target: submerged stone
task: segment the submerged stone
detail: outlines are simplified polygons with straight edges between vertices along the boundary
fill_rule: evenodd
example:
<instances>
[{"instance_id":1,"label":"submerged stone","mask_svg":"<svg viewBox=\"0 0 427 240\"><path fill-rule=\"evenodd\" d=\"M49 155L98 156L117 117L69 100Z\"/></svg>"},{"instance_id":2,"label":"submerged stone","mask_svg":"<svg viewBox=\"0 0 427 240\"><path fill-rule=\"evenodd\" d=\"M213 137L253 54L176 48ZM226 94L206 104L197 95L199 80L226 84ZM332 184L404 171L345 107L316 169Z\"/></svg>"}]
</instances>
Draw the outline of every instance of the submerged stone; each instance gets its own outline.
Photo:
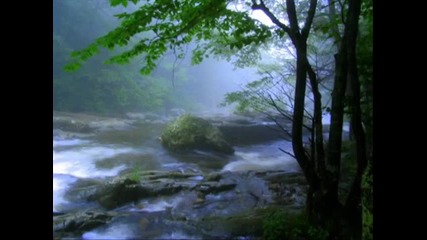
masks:
<instances>
[{"instance_id":1,"label":"submerged stone","mask_svg":"<svg viewBox=\"0 0 427 240\"><path fill-rule=\"evenodd\" d=\"M137 181L125 178L118 178L114 180L105 184L95 192L95 194L89 197L88 200L95 200L103 207L107 209L113 209L128 203L136 201L143 197L148 195L147 189L143 188L139 185Z\"/></svg>"}]
</instances>

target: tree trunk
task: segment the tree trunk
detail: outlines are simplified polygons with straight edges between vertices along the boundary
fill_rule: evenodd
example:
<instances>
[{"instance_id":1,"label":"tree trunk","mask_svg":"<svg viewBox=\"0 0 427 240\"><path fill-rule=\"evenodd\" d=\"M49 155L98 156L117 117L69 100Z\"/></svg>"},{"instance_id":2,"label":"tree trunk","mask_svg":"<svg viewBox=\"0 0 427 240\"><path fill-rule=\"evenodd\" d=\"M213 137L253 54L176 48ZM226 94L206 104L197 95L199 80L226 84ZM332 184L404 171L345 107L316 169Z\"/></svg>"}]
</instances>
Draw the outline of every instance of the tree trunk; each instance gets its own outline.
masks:
<instances>
[{"instance_id":1,"label":"tree trunk","mask_svg":"<svg viewBox=\"0 0 427 240\"><path fill-rule=\"evenodd\" d=\"M337 128L339 139L335 135L331 138L336 141L332 145L338 148L338 157L334 159L328 168L325 162L323 139L321 109L321 96L317 84L316 76L309 63L307 57L307 31L300 33L296 23L296 17L293 11L288 12L292 31L289 35L296 49L297 62L296 67L296 81L292 133L292 142L294 154L306 177L309 187L306 206L310 222L318 226L324 227L330 230L331 236L337 236L338 228L337 220L341 211L342 206L338 201L338 184L340 163L341 141L343 109L346 74L346 70L345 65L339 65L337 69L345 68L341 73L340 78L337 82L343 84L336 84L335 88L339 89L334 91L336 96L332 105L335 122L331 125L332 129ZM314 112L314 134L315 138L311 147L315 149L315 154L309 157L303 146L303 141L302 134L307 73L308 73L314 98L315 111ZM287 1L288 11L294 8L291 1ZM345 62L345 50L341 56L340 63Z\"/></svg>"},{"instance_id":2,"label":"tree trunk","mask_svg":"<svg viewBox=\"0 0 427 240\"><path fill-rule=\"evenodd\" d=\"M302 169L309 186L306 203L306 207L310 221L317 223L317 204L314 200L313 195L319 191L320 181L315 170L315 161L314 156L309 156L303 146L303 135L302 131L303 129L304 109L307 75L307 49L306 40L300 35L298 34L292 38L296 49L297 60L296 69L297 72L296 77L296 83L295 90L293 119L292 130L292 143L294 154L298 163Z\"/></svg>"},{"instance_id":3,"label":"tree trunk","mask_svg":"<svg viewBox=\"0 0 427 240\"><path fill-rule=\"evenodd\" d=\"M278 27L288 33L296 49L296 80L292 132L292 143L294 155L302 170L309 185L306 206L310 222L329 230L330 239L340 236L340 221L343 216L342 206L338 200L338 185L340 176L341 158L342 135L345 93L347 81L351 81L352 90L358 87L356 60L354 56L355 50L355 38L357 31L357 21L360 10L360 0L351 0L345 29L336 59L336 73L334 87L332 95L331 120L328 149L326 155L324 152L321 116L321 96L317 87L316 75L312 69L307 59L307 40L314 15L317 1L310 0L310 8L303 28L300 31L294 0L286 0L286 9L290 27L280 22L265 5L263 1L259 3L253 2L252 9L262 9ZM312 138L311 147L312 155L304 149L303 138L304 113L307 73L308 73L313 94L315 107ZM354 126L353 126L358 144L358 153L363 147L364 142L360 142L361 135L359 121L360 123L360 102L356 102L356 97L361 95L357 91L353 99L353 107L356 107L356 113L353 117ZM357 187L354 187L355 201L358 197ZM363 158L358 157L359 162L363 163ZM353 64L347 69L348 63ZM336 32L335 37L339 40ZM356 179L356 183L361 181ZM347 77L348 73L352 76Z\"/></svg>"},{"instance_id":4,"label":"tree trunk","mask_svg":"<svg viewBox=\"0 0 427 240\"><path fill-rule=\"evenodd\" d=\"M344 93L346 80L345 51L342 51L339 56L336 57L336 77L332 96L331 121L328 149L328 158L326 158L325 171L321 171L320 167L316 173L318 177L318 182L317 186L311 184L307 197L311 203L309 214L310 219L312 223L327 229L332 239L340 234L340 228L339 221L341 217L342 210L342 206L338 200L338 189L339 175L341 156L341 144L344 100Z\"/></svg>"},{"instance_id":5,"label":"tree trunk","mask_svg":"<svg viewBox=\"0 0 427 240\"><path fill-rule=\"evenodd\" d=\"M366 166L365 172L362 178L361 187L361 197L362 219L362 240L372 240L373 238L373 181L373 175L372 160L372 156L369 156L368 161L367 168Z\"/></svg>"},{"instance_id":6,"label":"tree trunk","mask_svg":"<svg viewBox=\"0 0 427 240\"><path fill-rule=\"evenodd\" d=\"M316 171L318 176L324 176L326 172L325 159L323 136L322 113L322 109L321 94L318 86L317 77L314 71L309 63L306 57L306 63L308 74L310 80L310 84L313 95L314 103L314 118L313 129L314 141L312 144L312 148L315 150L311 157L315 159Z\"/></svg>"},{"instance_id":7,"label":"tree trunk","mask_svg":"<svg viewBox=\"0 0 427 240\"><path fill-rule=\"evenodd\" d=\"M305 151L303 144L303 128L305 101L306 83L307 71L305 62L307 47L306 43L298 33L299 36L293 37L293 41L296 48L297 61L296 66L296 83L295 90L293 118L292 131L292 144L295 157L302 169L307 178L308 182L311 182L312 174L312 168L309 164L310 160Z\"/></svg>"},{"instance_id":8,"label":"tree trunk","mask_svg":"<svg viewBox=\"0 0 427 240\"><path fill-rule=\"evenodd\" d=\"M356 145L357 172L350 193L346 202L346 214L348 215L348 219L353 221L349 224L353 227L353 231L355 239L360 239L362 230L361 207L360 209L361 197L361 184L362 176L367 166L366 145L366 138L362 123L362 115L360 103L361 94L360 93L360 85L357 68L356 50L356 46L358 27L358 22L360 13L361 1L359 0L349 0L349 6L346 27L346 33L348 37L346 44L349 82L350 82L353 95L350 102L352 110L351 120L353 133L355 139Z\"/></svg>"}]
</instances>

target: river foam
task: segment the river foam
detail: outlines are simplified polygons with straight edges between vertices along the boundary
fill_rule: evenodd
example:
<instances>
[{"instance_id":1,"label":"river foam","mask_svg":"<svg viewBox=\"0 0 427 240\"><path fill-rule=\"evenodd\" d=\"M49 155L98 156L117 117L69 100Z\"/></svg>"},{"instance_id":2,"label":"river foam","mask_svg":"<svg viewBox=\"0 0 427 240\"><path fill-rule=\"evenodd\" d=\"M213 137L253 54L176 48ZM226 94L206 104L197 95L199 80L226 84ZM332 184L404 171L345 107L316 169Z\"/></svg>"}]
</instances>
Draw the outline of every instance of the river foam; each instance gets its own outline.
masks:
<instances>
[{"instance_id":1,"label":"river foam","mask_svg":"<svg viewBox=\"0 0 427 240\"><path fill-rule=\"evenodd\" d=\"M60 174L69 174L78 177L82 178L93 177L99 177L114 176L116 175L126 167L121 165L111 169L106 170L102 169L97 169L95 165L96 161L104 159L113 157L117 155L127 153L131 153L135 151L134 149L130 148L119 148L99 146L93 147L86 147L79 149L74 149L62 151L53 151L53 173Z\"/></svg>"},{"instance_id":2,"label":"river foam","mask_svg":"<svg viewBox=\"0 0 427 240\"><path fill-rule=\"evenodd\" d=\"M74 182L79 178L85 178L104 177L115 176L127 167L123 164L109 169L97 169L95 163L100 160L113 157L122 154L135 152L136 150L132 148L109 145L98 146L92 142L86 140L72 139L70 140L54 140L53 143L54 148L53 153L53 211L56 211L60 209L61 205L65 205L69 202L64 197L65 193ZM58 147L68 146L67 150L59 150Z\"/></svg>"},{"instance_id":3,"label":"river foam","mask_svg":"<svg viewBox=\"0 0 427 240\"><path fill-rule=\"evenodd\" d=\"M224 172L229 171L233 172L244 171L248 171L252 170L257 171L282 170L287 171L299 171L299 166L295 159L280 150L281 147L291 152L291 142L281 141L276 141L269 144L265 144L261 145L253 146L249 149L241 148L236 150L235 155L235 161L230 162L223 167L221 171Z\"/></svg>"}]
</instances>

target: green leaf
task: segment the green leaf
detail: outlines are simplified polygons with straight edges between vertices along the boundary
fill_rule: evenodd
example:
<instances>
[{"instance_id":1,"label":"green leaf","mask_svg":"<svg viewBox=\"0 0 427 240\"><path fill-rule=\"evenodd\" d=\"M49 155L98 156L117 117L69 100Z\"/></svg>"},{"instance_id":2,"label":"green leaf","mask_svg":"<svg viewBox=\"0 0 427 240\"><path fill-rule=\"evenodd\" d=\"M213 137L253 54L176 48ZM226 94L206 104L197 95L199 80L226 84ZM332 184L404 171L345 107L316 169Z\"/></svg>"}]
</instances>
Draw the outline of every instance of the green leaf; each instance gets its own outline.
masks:
<instances>
[{"instance_id":1,"label":"green leaf","mask_svg":"<svg viewBox=\"0 0 427 240\"><path fill-rule=\"evenodd\" d=\"M64 71L69 72L74 72L81 68L81 64L78 62L71 62L73 63L69 63L64 66Z\"/></svg>"},{"instance_id":2,"label":"green leaf","mask_svg":"<svg viewBox=\"0 0 427 240\"><path fill-rule=\"evenodd\" d=\"M74 51L71 53L71 57L76 58L74 57L79 57L81 53L79 52L81 51Z\"/></svg>"},{"instance_id":3,"label":"green leaf","mask_svg":"<svg viewBox=\"0 0 427 240\"><path fill-rule=\"evenodd\" d=\"M140 69L140 73L143 75L149 75L151 72L152 71L148 68L146 67L144 67Z\"/></svg>"},{"instance_id":4,"label":"green leaf","mask_svg":"<svg viewBox=\"0 0 427 240\"><path fill-rule=\"evenodd\" d=\"M122 3L123 0L110 0L110 4L113 8L114 7ZM124 0L126 1L128 0Z\"/></svg>"},{"instance_id":5,"label":"green leaf","mask_svg":"<svg viewBox=\"0 0 427 240\"><path fill-rule=\"evenodd\" d=\"M127 13L121 13L119 14L118 14L113 15L119 19L121 19L129 16L129 14Z\"/></svg>"}]
</instances>

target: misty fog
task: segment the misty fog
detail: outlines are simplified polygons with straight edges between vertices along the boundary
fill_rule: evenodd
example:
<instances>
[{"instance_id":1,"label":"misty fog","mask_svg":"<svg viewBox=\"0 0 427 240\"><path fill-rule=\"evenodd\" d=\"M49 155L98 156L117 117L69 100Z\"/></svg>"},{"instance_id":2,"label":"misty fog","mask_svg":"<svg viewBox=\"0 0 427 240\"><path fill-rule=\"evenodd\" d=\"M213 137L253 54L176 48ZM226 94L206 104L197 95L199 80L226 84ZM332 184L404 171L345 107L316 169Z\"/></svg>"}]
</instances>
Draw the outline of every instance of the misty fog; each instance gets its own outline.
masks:
<instances>
[{"instance_id":1,"label":"misty fog","mask_svg":"<svg viewBox=\"0 0 427 240\"><path fill-rule=\"evenodd\" d=\"M233 106L220 107L226 93L242 90L246 84L258 79L256 66L241 68L236 67L231 61L210 56L197 65L191 64L191 54L194 44L190 44L185 50L185 55L184 59L178 59L174 52L170 51L158 61L158 67L148 76L139 75L139 68L144 64L143 60L135 59L131 65L107 65L103 64L111 54L107 51L103 51L101 55L91 60L81 71L70 73L64 72L63 68L71 51L80 49L117 26L119 22L114 15L125 10L122 6L115 8L109 7L106 1L98 0L91 1L75 0L62 0L53 2L54 65L53 69L54 89L53 97L54 110L61 111L94 112L102 111L106 113L115 114L117 109L133 112L146 111L146 110L162 112L175 108L180 108L190 112L209 111L229 112L233 110ZM108 78L120 78L127 74L131 78L128 86L122 86L124 92L136 91L127 89L138 85L139 89L134 98L129 97L128 103L116 103L121 100L110 90L101 91L103 83L107 88L113 80ZM137 9L134 5L130 4L126 11ZM142 101L154 101L144 105ZM120 52L114 49L114 53Z\"/></svg>"}]
</instances>

